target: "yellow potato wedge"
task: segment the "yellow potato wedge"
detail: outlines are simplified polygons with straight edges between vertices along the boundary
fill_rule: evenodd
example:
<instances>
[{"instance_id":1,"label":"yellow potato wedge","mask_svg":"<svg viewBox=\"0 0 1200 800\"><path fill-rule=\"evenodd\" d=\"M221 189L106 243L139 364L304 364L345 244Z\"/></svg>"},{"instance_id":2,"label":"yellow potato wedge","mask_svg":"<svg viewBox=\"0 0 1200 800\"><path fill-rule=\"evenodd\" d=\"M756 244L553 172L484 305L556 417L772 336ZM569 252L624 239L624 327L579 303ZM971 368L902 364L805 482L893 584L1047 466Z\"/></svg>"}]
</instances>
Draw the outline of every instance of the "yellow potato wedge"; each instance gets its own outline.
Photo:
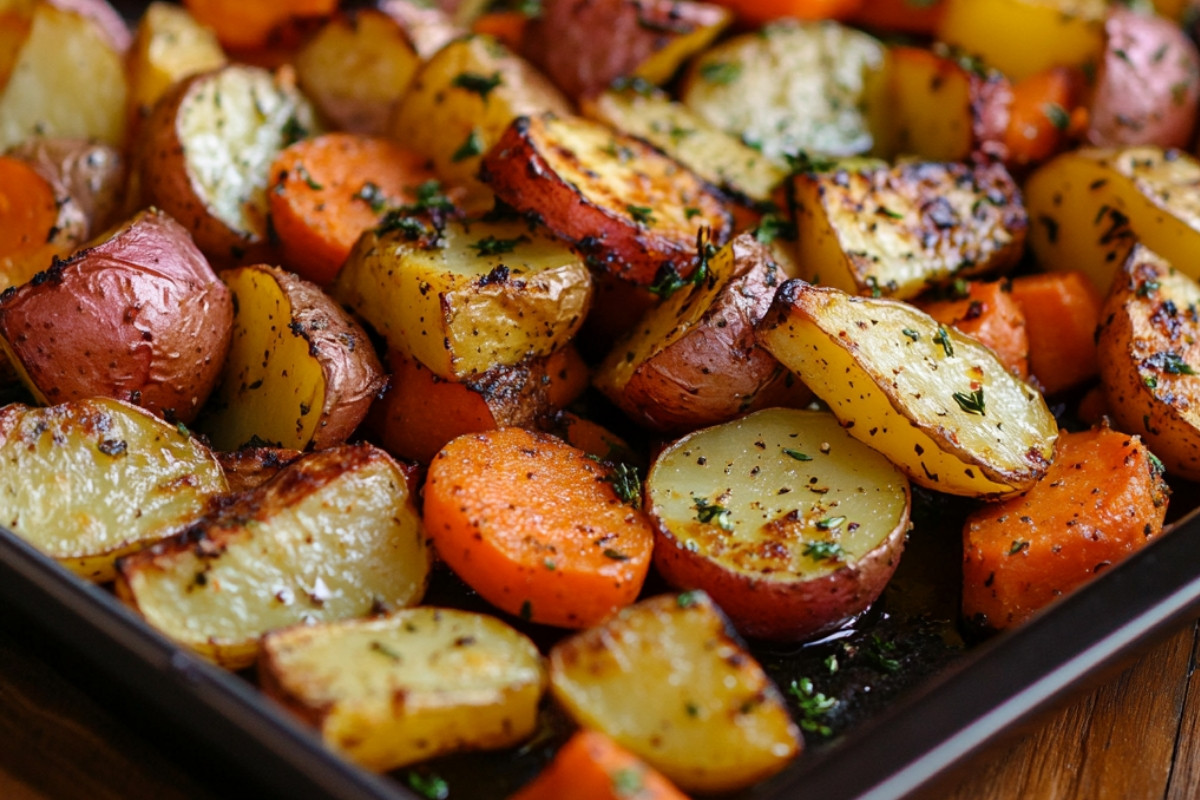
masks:
<instances>
[{"instance_id":1,"label":"yellow potato wedge","mask_svg":"<svg viewBox=\"0 0 1200 800\"><path fill-rule=\"evenodd\" d=\"M149 4L139 20L127 61L131 117L135 119L148 116L152 108L174 83L193 75L218 68L226 63L226 56L212 29L200 24L186 9L160 0Z\"/></svg>"},{"instance_id":2,"label":"yellow potato wedge","mask_svg":"<svg viewBox=\"0 0 1200 800\"><path fill-rule=\"evenodd\" d=\"M403 472L385 452L368 445L347 445L305 456L256 489L184 533L118 562L117 593L156 629L209 660L235 670L254 663L263 633L301 623L362 617L380 609L399 608L417 603L424 594L432 557Z\"/></svg>"},{"instance_id":3,"label":"yellow potato wedge","mask_svg":"<svg viewBox=\"0 0 1200 800\"><path fill-rule=\"evenodd\" d=\"M1194 481L1200 480L1200 316L1200 285L1142 245L1135 246L1114 280L1100 317L1097 340L1102 382L1111 412L1122 431L1140 435L1167 468L1168 473Z\"/></svg>"},{"instance_id":4,"label":"yellow potato wedge","mask_svg":"<svg viewBox=\"0 0 1200 800\"><path fill-rule=\"evenodd\" d=\"M807 23L783 20L756 33L743 34L716 45L694 60L686 76L681 100L711 124L738 137L770 158L779 161L799 153L846 156L889 151L881 137L885 134L887 52L881 43L868 35L831 21Z\"/></svg>"},{"instance_id":5,"label":"yellow potato wedge","mask_svg":"<svg viewBox=\"0 0 1200 800\"><path fill-rule=\"evenodd\" d=\"M583 323L591 298L591 277L581 259L559 243L519 221L473 222L448 221L434 233L432 228L421 228L426 234L413 238L411 224L425 225L413 217L386 218L379 228L362 236L331 288L332 296L353 309L388 341L389 346L411 357L442 378L458 379L480 374L495 366L513 365L529 357L545 356L566 344Z\"/></svg>"},{"instance_id":6,"label":"yellow potato wedge","mask_svg":"<svg viewBox=\"0 0 1200 800\"><path fill-rule=\"evenodd\" d=\"M884 454L919 485L951 494L995 498L1030 488L1044 473L1053 458L1058 426L1040 393L1010 373L990 349L909 305L895 300L853 297L835 289L814 286L798 280L782 285L768 314L758 328L759 341L819 396L854 436Z\"/></svg>"},{"instance_id":7,"label":"yellow potato wedge","mask_svg":"<svg viewBox=\"0 0 1200 800\"><path fill-rule=\"evenodd\" d=\"M231 346L213 400L197 427L206 432L219 449L231 450L252 442L299 450L324 448L344 442L358 427L384 383L384 372L363 328L317 286L279 268L261 265L226 271L221 275L233 295L235 308Z\"/></svg>"},{"instance_id":8,"label":"yellow potato wedge","mask_svg":"<svg viewBox=\"0 0 1200 800\"><path fill-rule=\"evenodd\" d=\"M1118 150L1082 149L1061 155L1040 167L1025 183L1025 202L1031 222L1030 245L1039 264L1045 269L1081 270L1088 275L1102 295L1107 292L1115 274L1126 260L1136 240L1191 277L1200 279L1200 198L1200 162L1183 152L1150 147L1136 147Z\"/></svg>"},{"instance_id":9,"label":"yellow potato wedge","mask_svg":"<svg viewBox=\"0 0 1200 800\"><path fill-rule=\"evenodd\" d=\"M856 294L912 299L930 286L978 273L1002 271L1014 265L1022 255L1028 222L1016 184L1002 166L972 167L962 164L915 163L888 167L799 174L793 177L791 198L798 231L796 258L801 278Z\"/></svg>"},{"instance_id":10,"label":"yellow potato wedge","mask_svg":"<svg viewBox=\"0 0 1200 800\"><path fill-rule=\"evenodd\" d=\"M558 644L550 653L550 681L553 694L579 725L603 732L656 769L685 791L714 792L743 788L780 770L803 748L802 739L777 690L751 655L728 633L726 620L702 591L653 598L623 609L604 623Z\"/></svg>"},{"instance_id":11,"label":"yellow potato wedge","mask_svg":"<svg viewBox=\"0 0 1200 800\"><path fill-rule=\"evenodd\" d=\"M227 491L226 479L215 457L183 428L168 424L144 410L116 400L95 397L40 409L14 404L0 409L0 459L6 467L0 474L0 522L75 574L98 583L114 579L116 558L153 543L194 523L204 512L210 500Z\"/></svg>"},{"instance_id":12,"label":"yellow potato wedge","mask_svg":"<svg viewBox=\"0 0 1200 800\"><path fill-rule=\"evenodd\" d=\"M328 746L371 770L386 771L448 753L513 746L532 734L538 722L538 703L546 685L546 671L534 642L494 617L459 610L425 607L398 611L381 617L290 628L265 635L258 673L265 691L318 729Z\"/></svg>"},{"instance_id":13,"label":"yellow potato wedge","mask_svg":"<svg viewBox=\"0 0 1200 800\"><path fill-rule=\"evenodd\" d=\"M866 610L884 589L898 565L909 524L910 493L908 480L887 458L852 437L829 412L769 408L728 423L697 431L671 444L657 456L646 480L647 511L656 529L655 567L673 587L706 591L744 635L779 640L802 640L835 628L849 618Z\"/></svg>"}]
</instances>

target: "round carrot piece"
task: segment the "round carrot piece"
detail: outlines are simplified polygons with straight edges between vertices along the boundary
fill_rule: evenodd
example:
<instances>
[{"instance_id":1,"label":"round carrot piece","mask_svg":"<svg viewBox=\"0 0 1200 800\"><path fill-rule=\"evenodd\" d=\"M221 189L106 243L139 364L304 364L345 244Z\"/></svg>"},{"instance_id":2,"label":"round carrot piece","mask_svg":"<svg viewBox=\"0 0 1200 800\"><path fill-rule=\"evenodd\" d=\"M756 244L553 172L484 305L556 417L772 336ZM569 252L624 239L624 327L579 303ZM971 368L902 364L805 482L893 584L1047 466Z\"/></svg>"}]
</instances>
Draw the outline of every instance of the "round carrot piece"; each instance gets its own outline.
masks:
<instances>
[{"instance_id":1,"label":"round carrot piece","mask_svg":"<svg viewBox=\"0 0 1200 800\"><path fill-rule=\"evenodd\" d=\"M58 213L54 190L48 181L29 165L15 158L0 157L0 288L24 283L32 277L33 273L49 266L52 255L56 252L50 241L54 236Z\"/></svg>"},{"instance_id":2,"label":"round carrot piece","mask_svg":"<svg viewBox=\"0 0 1200 800\"><path fill-rule=\"evenodd\" d=\"M559 751L548 768L536 779L511 798L511 800L556 800L569 796L575 800L618 800L635 797L641 800L687 800L685 796L664 777L602 732L583 730L574 735Z\"/></svg>"},{"instance_id":3,"label":"round carrot piece","mask_svg":"<svg viewBox=\"0 0 1200 800\"><path fill-rule=\"evenodd\" d=\"M184 5L199 22L213 29L222 45L237 49L252 49L266 46L278 30L299 19L324 16L334 12L338 4L337 0L184 0Z\"/></svg>"},{"instance_id":4,"label":"round carrot piece","mask_svg":"<svg viewBox=\"0 0 1200 800\"><path fill-rule=\"evenodd\" d=\"M270 169L271 189L268 193L272 223L281 242L285 264L299 275L322 286L333 280L362 231L374 227L388 208L415 202L418 187L436 177L424 158L388 140L349 133L332 133L294 143L282 151Z\"/></svg>"},{"instance_id":5,"label":"round carrot piece","mask_svg":"<svg viewBox=\"0 0 1200 800\"><path fill-rule=\"evenodd\" d=\"M1080 101L1083 83L1082 75L1066 67L1054 67L1015 83L1012 89L1013 98L1004 139L1010 164L1023 165L1036 163L1046 160L1064 148L1072 136L1079 133L1080 124L1076 119L1076 107Z\"/></svg>"},{"instance_id":6,"label":"round carrot piece","mask_svg":"<svg viewBox=\"0 0 1200 800\"><path fill-rule=\"evenodd\" d=\"M461 436L442 449L431 463L424 491L425 524L443 560L468 584L497 608L535 622L569 628L584 628L597 623L636 599L649 568L654 533L642 511L618 497L618 483L630 488L606 467L556 437L515 428Z\"/></svg>"}]
</instances>

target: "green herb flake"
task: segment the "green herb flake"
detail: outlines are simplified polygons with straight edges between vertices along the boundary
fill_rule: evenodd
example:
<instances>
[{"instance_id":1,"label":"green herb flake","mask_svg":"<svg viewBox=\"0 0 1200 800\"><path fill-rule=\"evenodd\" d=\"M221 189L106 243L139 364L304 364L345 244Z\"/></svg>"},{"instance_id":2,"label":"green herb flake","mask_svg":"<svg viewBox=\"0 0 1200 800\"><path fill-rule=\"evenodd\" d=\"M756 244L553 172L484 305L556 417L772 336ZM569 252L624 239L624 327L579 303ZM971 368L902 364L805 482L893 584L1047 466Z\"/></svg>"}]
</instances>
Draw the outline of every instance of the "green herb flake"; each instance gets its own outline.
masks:
<instances>
[{"instance_id":1,"label":"green herb flake","mask_svg":"<svg viewBox=\"0 0 1200 800\"><path fill-rule=\"evenodd\" d=\"M486 101L490 92L502 84L503 80L500 71L495 71L490 76L472 72L463 72L453 78L452 85L457 88L461 88L479 95L482 99Z\"/></svg>"},{"instance_id":2,"label":"green herb flake","mask_svg":"<svg viewBox=\"0 0 1200 800\"><path fill-rule=\"evenodd\" d=\"M375 640L370 642L369 647L370 650L386 657L395 662L400 662L402 658L401 654L383 642Z\"/></svg>"},{"instance_id":3,"label":"green herb flake","mask_svg":"<svg viewBox=\"0 0 1200 800\"><path fill-rule=\"evenodd\" d=\"M840 527L845 523L847 518L844 516L827 517L819 521L816 524L817 529L828 531Z\"/></svg>"},{"instance_id":4,"label":"green herb flake","mask_svg":"<svg viewBox=\"0 0 1200 800\"><path fill-rule=\"evenodd\" d=\"M1145 387L1152 389L1157 388L1158 381L1155 375L1148 375L1143 376L1142 381Z\"/></svg>"},{"instance_id":5,"label":"green herb flake","mask_svg":"<svg viewBox=\"0 0 1200 800\"><path fill-rule=\"evenodd\" d=\"M823 664L828 673L832 675L837 673L839 669L839 663L836 654L831 654L824 659Z\"/></svg>"},{"instance_id":6,"label":"green herb flake","mask_svg":"<svg viewBox=\"0 0 1200 800\"><path fill-rule=\"evenodd\" d=\"M730 511L719 504L714 504L703 498L693 496L694 508L697 512L697 520L705 524L713 524L725 531L732 531L734 527Z\"/></svg>"},{"instance_id":7,"label":"green herb flake","mask_svg":"<svg viewBox=\"0 0 1200 800\"><path fill-rule=\"evenodd\" d=\"M895 642L884 641L874 634L870 645L865 654L869 663L881 671L888 673L895 673L900 670L901 664L899 660L892 655L897 649Z\"/></svg>"},{"instance_id":8,"label":"green herb flake","mask_svg":"<svg viewBox=\"0 0 1200 800\"><path fill-rule=\"evenodd\" d=\"M484 143L482 137L477 129L472 129L460 147L456 150L452 156L452 162L458 163L482 154L484 150Z\"/></svg>"},{"instance_id":9,"label":"green herb flake","mask_svg":"<svg viewBox=\"0 0 1200 800\"><path fill-rule=\"evenodd\" d=\"M795 702L800 712L799 724L804 731L817 734L826 738L832 735L832 730L823 720L838 704L837 700L816 691L810 678L804 677L791 682L788 688L788 693Z\"/></svg>"},{"instance_id":10,"label":"green herb flake","mask_svg":"<svg viewBox=\"0 0 1200 800\"><path fill-rule=\"evenodd\" d=\"M190 430L186 424L182 422L178 422L176 425L176 429L178 433L182 436L190 438L192 434Z\"/></svg>"},{"instance_id":11,"label":"green herb flake","mask_svg":"<svg viewBox=\"0 0 1200 800\"><path fill-rule=\"evenodd\" d=\"M770 244L778 239L793 240L797 238L796 226L775 213L769 213L763 216L754 234L757 241L762 244Z\"/></svg>"},{"instance_id":12,"label":"green herb flake","mask_svg":"<svg viewBox=\"0 0 1200 800\"><path fill-rule=\"evenodd\" d=\"M904 215L884 206L877 206L876 213L891 219L903 219Z\"/></svg>"},{"instance_id":13,"label":"green herb flake","mask_svg":"<svg viewBox=\"0 0 1200 800\"><path fill-rule=\"evenodd\" d=\"M620 798L633 798L642 792L644 788L642 773L634 768L624 768L611 773L610 777L614 794Z\"/></svg>"},{"instance_id":14,"label":"green herb flake","mask_svg":"<svg viewBox=\"0 0 1200 800\"><path fill-rule=\"evenodd\" d=\"M1160 282L1155 280L1146 280L1138 284L1135 293L1136 297L1143 298L1149 297L1155 294L1161 286Z\"/></svg>"},{"instance_id":15,"label":"green herb flake","mask_svg":"<svg viewBox=\"0 0 1200 800\"><path fill-rule=\"evenodd\" d=\"M386 210L387 204L387 200L379 186L372 182L368 181L363 184L359 191L352 195L352 199L362 200L369 205L373 213L381 214Z\"/></svg>"},{"instance_id":16,"label":"green herb flake","mask_svg":"<svg viewBox=\"0 0 1200 800\"><path fill-rule=\"evenodd\" d=\"M841 544L835 542L823 541L815 541L806 543L801 553L816 562L833 561L841 561L844 554Z\"/></svg>"},{"instance_id":17,"label":"green herb flake","mask_svg":"<svg viewBox=\"0 0 1200 800\"><path fill-rule=\"evenodd\" d=\"M433 773L426 775L411 770L406 777L407 784L413 790L429 800L447 800L450 794L449 787L444 779Z\"/></svg>"},{"instance_id":18,"label":"green herb flake","mask_svg":"<svg viewBox=\"0 0 1200 800\"><path fill-rule=\"evenodd\" d=\"M702 214L702 212L700 209L693 207L687 207L684 209L685 219L690 220Z\"/></svg>"},{"instance_id":19,"label":"green herb flake","mask_svg":"<svg viewBox=\"0 0 1200 800\"><path fill-rule=\"evenodd\" d=\"M813 460L813 457L802 452L792 449L785 448L781 451L786 455L796 460L804 462Z\"/></svg>"},{"instance_id":20,"label":"green herb flake","mask_svg":"<svg viewBox=\"0 0 1200 800\"><path fill-rule=\"evenodd\" d=\"M527 236L520 236L510 239L498 239L493 236L489 236L470 245L471 248L476 250L477 254L482 257L509 254L521 243L529 241Z\"/></svg>"},{"instance_id":21,"label":"green herb flake","mask_svg":"<svg viewBox=\"0 0 1200 800\"><path fill-rule=\"evenodd\" d=\"M946 357L952 357L954 354L953 346L945 326L939 325L936 335L933 338L934 343L941 345Z\"/></svg>"},{"instance_id":22,"label":"green herb flake","mask_svg":"<svg viewBox=\"0 0 1200 800\"><path fill-rule=\"evenodd\" d=\"M635 508L641 508L643 500L642 491L642 482L637 466L625 463L617 463L612 469L607 479L612 485L614 492L622 502Z\"/></svg>"},{"instance_id":23,"label":"green herb flake","mask_svg":"<svg viewBox=\"0 0 1200 800\"><path fill-rule=\"evenodd\" d=\"M679 609L686 609L694 606L699 603L699 597L696 591L681 592L676 598L676 604Z\"/></svg>"},{"instance_id":24,"label":"green herb flake","mask_svg":"<svg viewBox=\"0 0 1200 800\"><path fill-rule=\"evenodd\" d=\"M625 561L630 560L630 556L615 549L611 548L607 548L602 552L605 557L615 561Z\"/></svg>"},{"instance_id":25,"label":"green herb flake","mask_svg":"<svg viewBox=\"0 0 1200 800\"><path fill-rule=\"evenodd\" d=\"M981 416L985 416L986 412L983 387L969 393L955 392L952 396L958 405L964 412Z\"/></svg>"},{"instance_id":26,"label":"green herb flake","mask_svg":"<svg viewBox=\"0 0 1200 800\"><path fill-rule=\"evenodd\" d=\"M728 85L739 79L741 72L741 67L738 63L728 62L710 61L700 67L700 75L705 81L721 85Z\"/></svg>"},{"instance_id":27,"label":"green herb flake","mask_svg":"<svg viewBox=\"0 0 1200 800\"><path fill-rule=\"evenodd\" d=\"M1029 548L1030 544L1028 541L1020 540L1014 540L1011 545L1007 555L1015 555Z\"/></svg>"},{"instance_id":28,"label":"green herb flake","mask_svg":"<svg viewBox=\"0 0 1200 800\"><path fill-rule=\"evenodd\" d=\"M1060 105L1056 103L1050 102L1043 105L1042 109L1043 113L1057 131L1066 131L1070 123L1070 116L1066 110Z\"/></svg>"},{"instance_id":29,"label":"green herb flake","mask_svg":"<svg viewBox=\"0 0 1200 800\"><path fill-rule=\"evenodd\" d=\"M648 226L654 224L653 209L649 207L633 205L626 205L626 210L634 221L640 225L644 225Z\"/></svg>"},{"instance_id":30,"label":"green herb flake","mask_svg":"<svg viewBox=\"0 0 1200 800\"><path fill-rule=\"evenodd\" d=\"M919 333L909 328L904 328L902 331L903 335L910 339L910 340L914 342L919 341L920 337Z\"/></svg>"},{"instance_id":31,"label":"green herb flake","mask_svg":"<svg viewBox=\"0 0 1200 800\"><path fill-rule=\"evenodd\" d=\"M319 191L323 190L324 186L313 178L302 163L297 162L294 166L294 172L312 191Z\"/></svg>"}]
</instances>

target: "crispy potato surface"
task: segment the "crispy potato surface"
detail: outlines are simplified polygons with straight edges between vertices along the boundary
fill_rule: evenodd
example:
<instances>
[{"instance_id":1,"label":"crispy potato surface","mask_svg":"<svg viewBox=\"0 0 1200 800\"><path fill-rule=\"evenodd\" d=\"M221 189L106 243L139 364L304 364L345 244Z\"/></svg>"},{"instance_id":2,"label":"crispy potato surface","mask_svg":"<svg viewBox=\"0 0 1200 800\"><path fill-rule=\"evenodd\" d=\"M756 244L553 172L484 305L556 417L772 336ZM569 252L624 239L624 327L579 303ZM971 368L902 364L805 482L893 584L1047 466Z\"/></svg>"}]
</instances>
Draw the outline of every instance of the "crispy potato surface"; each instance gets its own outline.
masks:
<instances>
[{"instance_id":1,"label":"crispy potato surface","mask_svg":"<svg viewBox=\"0 0 1200 800\"><path fill-rule=\"evenodd\" d=\"M212 29L200 24L187 10L176 5L160 1L149 4L140 18L127 60L127 70L129 77L129 102L132 118L139 119L148 116L156 103L173 84L189 76L221 67L227 59Z\"/></svg>"}]
</instances>

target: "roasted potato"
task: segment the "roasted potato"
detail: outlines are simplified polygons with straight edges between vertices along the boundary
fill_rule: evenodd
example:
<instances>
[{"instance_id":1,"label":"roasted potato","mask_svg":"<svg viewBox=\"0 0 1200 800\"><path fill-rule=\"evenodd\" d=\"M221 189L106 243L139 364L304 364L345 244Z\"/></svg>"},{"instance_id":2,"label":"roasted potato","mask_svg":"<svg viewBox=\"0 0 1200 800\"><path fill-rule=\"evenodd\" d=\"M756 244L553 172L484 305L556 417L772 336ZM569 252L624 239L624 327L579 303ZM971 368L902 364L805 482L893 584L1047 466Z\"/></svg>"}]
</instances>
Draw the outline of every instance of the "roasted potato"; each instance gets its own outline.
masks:
<instances>
[{"instance_id":1,"label":"roasted potato","mask_svg":"<svg viewBox=\"0 0 1200 800\"><path fill-rule=\"evenodd\" d=\"M655 566L671 585L681 589L704 589L744 635L779 640L801 640L829 630L867 609L881 593L897 567L909 525L910 492L907 478L882 455L856 440L828 412L770 409L691 434L669 445L655 459L646 481L647 511L656 529Z\"/></svg>"},{"instance_id":2,"label":"roasted potato","mask_svg":"<svg viewBox=\"0 0 1200 800\"><path fill-rule=\"evenodd\" d=\"M1005 270L1015 264L1022 255L1028 221L1017 186L1002 166L971 167L963 164L914 163L880 168L801 173L793 177L791 200L798 231L797 260L802 278L853 293L909 299L935 284L975 274Z\"/></svg>"},{"instance_id":3,"label":"roasted potato","mask_svg":"<svg viewBox=\"0 0 1200 800\"><path fill-rule=\"evenodd\" d=\"M622 610L605 622L558 644L550 653L550 681L552 692L579 725L605 733L687 791L716 792L745 787L782 769L804 746L778 692L757 663L727 631L725 619L703 591L655 597Z\"/></svg>"},{"instance_id":4,"label":"roasted potato","mask_svg":"<svg viewBox=\"0 0 1200 800\"><path fill-rule=\"evenodd\" d=\"M455 220L432 226L412 216L391 216L374 231L363 234L331 288L333 296L356 311L394 348L415 359L441 378L459 379L482 374L494 366L513 365L527 358L545 356L566 344L582 323L590 303L591 278L580 258L558 243L517 220L466 223Z\"/></svg>"},{"instance_id":5,"label":"roasted potato","mask_svg":"<svg viewBox=\"0 0 1200 800\"><path fill-rule=\"evenodd\" d=\"M1025 183L1025 201L1031 222L1030 245L1039 264L1046 270L1067 269L1084 271L1092 280L1101 294L1106 294L1116 272L1125 261L1136 239L1193 278L1200 278L1200 194L1200 162L1183 152L1149 147L1140 147L1117 150L1081 149L1060 156L1040 167Z\"/></svg>"},{"instance_id":6,"label":"roasted potato","mask_svg":"<svg viewBox=\"0 0 1200 800\"><path fill-rule=\"evenodd\" d=\"M719 245L727 241L733 224L724 200L693 173L641 141L582 118L545 116L517 118L485 157L480 175L502 201L539 221L585 256L589 265L645 287L668 275L690 275L696 261L695 241L699 229L711 228L711 240Z\"/></svg>"},{"instance_id":7,"label":"roasted potato","mask_svg":"<svg viewBox=\"0 0 1200 800\"><path fill-rule=\"evenodd\" d=\"M709 183L755 203L769 201L775 188L788 176L786 169L732 135L715 127L688 107L671 99L663 91L627 88L610 90L581 101L581 109L586 116L650 143L686 166Z\"/></svg>"},{"instance_id":8,"label":"roasted potato","mask_svg":"<svg viewBox=\"0 0 1200 800\"><path fill-rule=\"evenodd\" d=\"M388 135L430 159L439 175L468 189L467 207L485 210L490 207L491 192L476 179L483 155L488 151L513 120L523 115L545 112L568 114L571 106L564 96L537 70L490 37L474 36L454 41L436 53L421 67L388 126Z\"/></svg>"},{"instance_id":9,"label":"roasted potato","mask_svg":"<svg viewBox=\"0 0 1200 800\"><path fill-rule=\"evenodd\" d=\"M0 152L35 136L90 139L118 147L125 143L127 82L124 65L125 50L129 44L129 32L118 15L102 0L40 0L3 4L0 13L0 83Z\"/></svg>"},{"instance_id":10,"label":"roasted potato","mask_svg":"<svg viewBox=\"0 0 1200 800\"><path fill-rule=\"evenodd\" d=\"M144 123L137 161L139 181L146 202L163 209L186 225L202 251L219 264L261 259L269 253L266 191L270 166L284 146L314 130L315 116L309 103L292 84L289 71L272 74L258 67L232 65L183 80L164 96Z\"/></svg>"},{"instance_id":11,"label":"roasted potato","mask_svg":"<svg viewBox=\"0 0 1200 800\"><path fill-rule=\"evenodd\" d=\"M732 20L732 13L719 5L689 0L544 0L542 12L531 23L522 42L521 53L548 76L568 95L574 98L593 96L606 89L619 78L637 78L652 84L662 84L671 78L688 58L707 47Z\"/></svg>"},{"instance_id":12,"label":"roasted potato","mask_svg":"<svg viewBox=\"0 0 1200 800\"><path fill-rule=\"evenodd\" d=\"M231 495L256 488L272 478L282 469L298 459L304 454L300 451L288 449L257 446L251 446L232 451L218 451L216 456L226 477Z\"/></svg>"},{"instance_id":13,"label":"roasted potato","mask_svg":"<svg viewBox=\"0 0 1200 800\"><path fill-rule=\"evenodd\" d=\"M685 431L731 419L750 410L780 403L793 378L771 354L756 344L753 327L765 315L775 291L783 279L767 248L745 233L719 251L705 243L701 268L658 306L649 311L629 336L617 342L597 371L594 384L635 421L658 431Z\"/></svg>"},{"instance_id":14,"label":"roasted potato","mask_svg":"<svg viewBox=\"0 0 1200 800\"><path fill-rule=\"evenodd\" d=\"M1039 392L1009 373L991 350L911 306L894 300L853 297L837 290L796 280L783 284L758 330L759 341L827 403L851 434L887 456L917 484L949 494L996 498L1029 488L1044 474L1052 459L1059 427Z\"/></svg>"},{"instance_id":15,"label":"roasted potato","mask_svg":"<svg viewBox=\"0 0 1200 800\"><path fill-rule=\"evenodd\" d=\"M389 770L447 753L513 746L534 732L538 722L538 703L546 685L546 671L536 646L529 639L493 617L459 610L421 607L369 619L300 626L265 635L258 672L264 690L318 729L326 743L357 763L377 771Z\"/></svg>"},{"instance_id":16,"label":"roasted potato","mask_svg":"<svg viewBox=\"0 0 1200 800\"><path fill-rule=\"evenodd\" d=\"M213 389L229 347L233 308L230 295L182 226L161 211L151 210L140 214L100 242L54 264L28 283L0 294L0 345L38 401L52 403L101 395L133 402L174 421L191 422Z\"/></svg>"},{"instance_id":17,"label":"roasted potato","mask_svg":"<svg viewBox=\"0 0 1200 800\"><path fill-rule=\"evenodd\" d=\"M1140 435L1171 473L1194 481L1200 479L1200 319L1200 285L1140 244L1135 246L1113 283L1101 313L1097 337L1101 378L1112 414L1121 430Z\"/></svg>"},{"instance_id":18,"label":"roasted potato","mask_svg":"<svg viewBox=\"0 0 1200 800\"><path fill-rule=\"evenodd\" d=\"M201 24L184 8L160 0L149 4L140 18L127 59L127 70L129 77L129 103L131 119L139 120L149 115L156 102L177 82L193 75L218 68L226 63L226 56L212 29Z\"/></svg>"},{"instance_id":19,"label":"roasted potato","mask_svg":"<svg viewBox=\"0 0 1200 800\"><path fill-rule=\"evenodd\" d=\"M105 582L115 577L114 563L119 556L138 550L193 523L206 509L208 502L228 490L226 480L214 456L182 427L170 425L143 410L118 400L91 398L40 409L13 403L0 410L0 456L6 468L0 472L0 522L72 572L92 581Z\"/></svg>"},{"instance_id":20,"label":"roasted potato","mask_svg":"<svg viewBox=\"0 0 1200 800\"><path fill-rule=\"evenodd\" d=\"M1192 141L1200 102L1200 56L1195 45L1177 24L1164 18L1120 6L1112 6L1105 24L1106 47L1096 75L1096 85L1091 99L1087 141L1095 146L1114 147L1134 145L1151 145L1186 148Z\"/></svg>"},{"instance_id":21,"label":"roasted potato","mask_svg":"<svg viewBox=\"0 0 1200 800\"><path fill-rule=\"evenodd\" d=\"M384 384L383 369L363 328L316 286L279 268L260 265L225 271L221 276L232 293L235 311L232 326L232 342L213 401L199 425L220 449L234 449L253 441L297 450L321 449L344 442L356 429Z\"/></svg>"},{"instance_id":22,"label":"roasted potato","mask_svg":"<svg viewBox=\"0 0 1200 800\"><path fill-rule=\"evenodd\" d=\"M846 156L889 150L882 138L886 113L886 52L882 44L868 35L831 21L807 23L793 21L776 23L757 33L750 33L724 41L694 60L687 74L682 96L683 102L711 124L734 135L772 159L781 160L799 153Z\"/></svg>"},{"instance_id":23,"label":"roasted potato","mask_svg":"<svg viewBox=\"0 0 1200 800\"><path fill-rule=\"evenodd\" d=\"M1013 80L1018 81L1057 65L1094 68L1100 60L1104 46L1104 24L1109 4L1106 0L946 0L936 38L966 53L979 57L985 64L1000 70Z\"/></svg>"},{"instance_id":24,"label":"roasted potato","mask_svg":"<svg viewBox=\"0 0 1200 800\"><path fill-rule=\"evenodd\" d=\"M402 470L383 451L368 445L348 445L305 456L259 487L188 530L118 562L117 594L158 630L206 658L234 670L254 663L262 633L303 622L325 621L366 616L374 610L403 607L418 602L424 593L432 556Z\"/></svg>"}]
</instances>

